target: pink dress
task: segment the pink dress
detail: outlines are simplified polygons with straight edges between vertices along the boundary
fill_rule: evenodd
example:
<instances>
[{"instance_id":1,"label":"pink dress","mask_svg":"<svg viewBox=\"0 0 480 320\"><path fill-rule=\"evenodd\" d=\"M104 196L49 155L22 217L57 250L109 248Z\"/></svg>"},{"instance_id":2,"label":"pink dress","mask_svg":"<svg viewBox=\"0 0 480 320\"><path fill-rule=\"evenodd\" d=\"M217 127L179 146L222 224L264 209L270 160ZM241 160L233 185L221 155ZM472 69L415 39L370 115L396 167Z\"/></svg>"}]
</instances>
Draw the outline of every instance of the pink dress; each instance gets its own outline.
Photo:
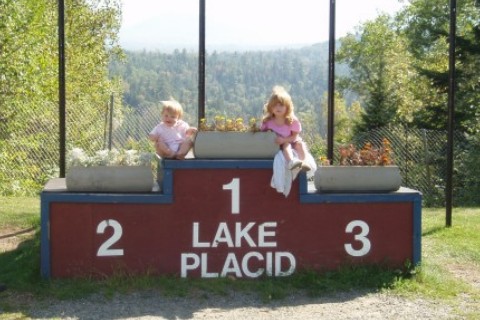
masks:
<instances>
[{"instance_id":1,"label":"pink dress","mask_svg":"<svg viewBox=\"0 0 480 320\"><path fill-rule=\"evenodd\" d=\"M159 138L173 151L177 152L182 142L185 141L186 135L186 131L190 128L188 124L182 120L178 120L174 126L170 127L166 125L162 122L157 125L149 134Z\"/></svg>"},{"instance_id":2,"label":"pink dress","mask_svg":"<svg viewBox=\"0 0 480 320\"><path fill-rule=\"evenodd\" d=\"M280 125L276 124L274 119L267 120L266 122L263 122L260 128L261 131L266 131L271 130L277 134L278 136L285 137L289 137L292 133L293 132L300 133L302 129L300 121L298 119L294 118L292 123L290 125L286 124ZM293 142L301 141L302 139L298 136L296 141Z\"/></svg>"}]
</instances>

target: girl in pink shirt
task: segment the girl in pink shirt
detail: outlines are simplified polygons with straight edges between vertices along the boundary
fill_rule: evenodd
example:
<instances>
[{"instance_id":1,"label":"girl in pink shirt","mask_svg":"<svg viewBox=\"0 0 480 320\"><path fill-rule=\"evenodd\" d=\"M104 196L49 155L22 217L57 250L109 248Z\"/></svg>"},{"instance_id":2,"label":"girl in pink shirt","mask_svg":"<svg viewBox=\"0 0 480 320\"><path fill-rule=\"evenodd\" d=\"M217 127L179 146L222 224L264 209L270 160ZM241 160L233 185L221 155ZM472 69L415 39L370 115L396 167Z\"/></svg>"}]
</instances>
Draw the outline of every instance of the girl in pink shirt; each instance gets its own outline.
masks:
<instances>
[{"instance_id":1,"label":"girl in pink shirt","mask_svg":"<svg viewBox=\"0 0 480 320\"><path fill-rule=\"evenodd\" d=\"M193 145L193 140L194 136L197 131L196 127L190 127L187 122L186 122L181 119L183 115L183 109L180 104L174 100L162 101L163 107L162 106L161 117L162 121L150 132L149 139L154 142L157 154L163 158L180 159L184 159L187 154Z\"/></svg>"},{"instance_id":2,"label":"girl in pink shirt","mask_svg":"<svg viewBox=\"0 0 480 320\"><path fill-rule=\"evenodd\" d=\"M299 134L302 130L300 121L294 114L294 106L291 97L283 87L279 86L275 86L269 99L263 108L264 115L262 120L261 131L266 131L271 130L277 134L276 142L280 147L284 155L288 167L291 171L296 168L300 168L304 171L308 171L312 168L304 162L306 154L306 146ZM298 158L294 157L292 150L296 151Z\"/></svg>"}]
</instances>

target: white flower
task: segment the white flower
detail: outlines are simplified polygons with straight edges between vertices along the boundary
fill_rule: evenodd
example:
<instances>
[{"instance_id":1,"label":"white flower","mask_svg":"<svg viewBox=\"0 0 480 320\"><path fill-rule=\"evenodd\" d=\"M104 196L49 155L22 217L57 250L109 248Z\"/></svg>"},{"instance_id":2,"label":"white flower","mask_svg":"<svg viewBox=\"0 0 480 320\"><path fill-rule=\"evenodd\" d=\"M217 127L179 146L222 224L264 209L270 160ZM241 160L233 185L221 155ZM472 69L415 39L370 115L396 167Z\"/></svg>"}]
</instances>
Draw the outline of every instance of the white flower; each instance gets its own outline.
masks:
<instances>
[{"instance_id":1,"label":"white flower","mask_svg":"<svg viewBox=\"0 0 480 320\"><path fill-rule=\"evenodd\" d=\"M108 152L108 164L106 165L120 165L122 152L114 148L109 151Z\"/></svg>"},{"instance_id":2,"label":"white flower","mask_svg":"<svg viewBox=\"0 0 480 320\"><path fill-rule=\"evenodd\" d=\"M86 162L87 162L88 158L84 151L82 149L78 148L74 148L68 153L67 157L67 161L70 165L71 166L85 166Z\"/></svg>"},{"instance_id":3,"label":"white flower","mask_svg":"<svg viewBox=\"0 0 480 320\"><path fill-rule=\"evenodd\" d=\"M100 150L95 152L95 154L92 158L91 164L97 166L106 166L110 164L110 160L109 151L105 149L106 150Z\"/></svg>"},{"instance_id":4,"label":"white flower","mask_svg":"<svg viewBox=\"0 0 480 320\"><path fill-rule=\"evenodd\" d=\"M135 166L133 165L138 165L138 159L139 161L138 152L139 151L131 149L133 150L129 150L125 151L124 158L124 165Z\"/></svg>"},{"instance_id":5,"label":"white flower","mask_svg":"<svg viewBox=\"0 0 480 320\"><path fill-rule=\"evenodd\" d=\"M120 165L126 166L151 165L152 155L151 153L144 153L140 154L137 150L116 150L118 149L107 150L107 149L96 151L94 155L90 158L81 148L73 148L68 154L67 163L70 167L73 166L122 166Z\"/></svg>"}]
</instances>

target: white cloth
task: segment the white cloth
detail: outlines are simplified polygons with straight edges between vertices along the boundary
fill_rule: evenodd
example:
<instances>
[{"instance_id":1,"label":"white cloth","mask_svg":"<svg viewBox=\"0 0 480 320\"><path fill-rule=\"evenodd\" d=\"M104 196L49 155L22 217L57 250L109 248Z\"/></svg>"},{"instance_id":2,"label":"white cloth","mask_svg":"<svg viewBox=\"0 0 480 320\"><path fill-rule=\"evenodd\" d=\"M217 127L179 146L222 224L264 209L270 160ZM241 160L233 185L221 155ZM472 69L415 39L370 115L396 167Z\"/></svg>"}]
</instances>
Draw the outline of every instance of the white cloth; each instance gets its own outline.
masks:
<instances>
[{"instance_id":1,"label":"white cloth","mask_svg":"<svg viewBox=\"0 0 480 320\"><path fill-rule=\"evenodd\" d=\"M288 169L288 165L286 162L283 152L281 150L277 152L274 158L273 167L273 175L271 181L271 187L275 189L280 193L283 193L286 198L289 194L291 189L291 185L297 176L301 169L302 168L297 168L293 170ZM316 162L311 154L307 151L305 158L306 159L302 161L306 164L312 169L307 172L307 178L312 178L317 168ZM294 159L296 159L298 154L293 150Z\"/></svg>"}]
</instances>

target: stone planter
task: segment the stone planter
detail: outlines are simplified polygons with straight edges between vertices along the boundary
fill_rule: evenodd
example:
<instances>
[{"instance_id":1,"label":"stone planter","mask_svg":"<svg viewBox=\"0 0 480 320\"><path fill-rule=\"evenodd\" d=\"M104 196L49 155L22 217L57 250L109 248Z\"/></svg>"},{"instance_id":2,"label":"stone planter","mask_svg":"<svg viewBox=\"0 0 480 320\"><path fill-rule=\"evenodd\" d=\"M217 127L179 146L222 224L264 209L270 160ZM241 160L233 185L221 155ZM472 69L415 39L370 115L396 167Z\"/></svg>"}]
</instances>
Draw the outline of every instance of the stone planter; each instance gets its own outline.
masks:
<instances>
[{"instance_id":1,"label":"stone planter","mask_svg":"<svg viewBox=\"0 0 480 320\"><path fill-rule=\"evenodd\" d=\"M152 192L154 178L151 168L147 166L96 166L92 167L71 167L66 176L66 186L68 191L81 192Z\"/></svg>"},{"instance_id":2,"label":"stone planter","mask_svg":"<svg viewBox=\"0 0 480 320\"><path fill-rule=\"evenodd\" d=\"M323 192L389 192L399 190L401 183L401 176L398 166L320 166L315 173L314 178L314 185L317 190Z\"/></svg>"},{"instance_id":3,"label":"stone planter","mask_svg":"<svg viewBox=\"0 0 480 320\"><path fill-rule=\"evenodd\" d=\"M276 135L272 132L227 132L201 131L197 133L194 145L194 152L195 158L206 159L260 159L273 158L280 148L275 142Z\"/></svg>"}]
</instances>

